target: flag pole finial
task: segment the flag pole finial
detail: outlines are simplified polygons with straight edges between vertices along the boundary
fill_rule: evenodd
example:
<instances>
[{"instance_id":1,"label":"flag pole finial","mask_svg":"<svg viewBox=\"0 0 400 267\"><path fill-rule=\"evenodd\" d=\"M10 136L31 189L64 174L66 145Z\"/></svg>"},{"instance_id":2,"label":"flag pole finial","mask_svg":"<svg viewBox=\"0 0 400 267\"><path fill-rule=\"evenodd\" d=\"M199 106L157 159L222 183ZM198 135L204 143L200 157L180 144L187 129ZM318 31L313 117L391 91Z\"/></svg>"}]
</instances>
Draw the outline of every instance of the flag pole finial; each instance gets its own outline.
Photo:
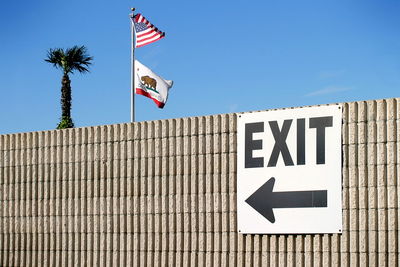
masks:
<instances>
[{"instance_id":1,"label":"flag pole finial","mask_svg":"<svg viewBox=\"0 0 400 267\"><path fill-rule=\"evenodd\" d=\"M132 19L135 15L134 13L135 9L135 8L132 7L131 9L132 13L131 12L130 16Z\"/></svg>"}]
</instances>

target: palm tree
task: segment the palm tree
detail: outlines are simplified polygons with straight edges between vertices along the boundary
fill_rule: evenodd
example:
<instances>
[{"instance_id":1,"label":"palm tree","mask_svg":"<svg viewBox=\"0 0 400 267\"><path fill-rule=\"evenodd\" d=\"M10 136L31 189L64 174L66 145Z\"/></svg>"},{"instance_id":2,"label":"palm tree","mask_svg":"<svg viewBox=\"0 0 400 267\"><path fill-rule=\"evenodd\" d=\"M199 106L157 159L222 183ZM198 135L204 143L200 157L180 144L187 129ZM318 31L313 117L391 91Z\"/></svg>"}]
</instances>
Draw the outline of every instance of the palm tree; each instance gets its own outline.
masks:
<instances>
[{"instance_id":1,"label":"palm tree","mask_svg":"<svg viewBox=\"0 0 400 267\"><path fill-rule=\"evenodd\" d=\"M71 117L71 103L72 99L71 94L71 88L69 76L70 72L72 74L76 70L82 73L89 72L88 68L93 58L87 54L87 50L85 46L72 46L74 47L64 50L60 48L52 49L48 51L45 61L53 64L57 68L61 69L63 73L61 91L61 109L62 113L61 120L56 129L74 128L74 124Z\"/></svg>"}]
</instances>

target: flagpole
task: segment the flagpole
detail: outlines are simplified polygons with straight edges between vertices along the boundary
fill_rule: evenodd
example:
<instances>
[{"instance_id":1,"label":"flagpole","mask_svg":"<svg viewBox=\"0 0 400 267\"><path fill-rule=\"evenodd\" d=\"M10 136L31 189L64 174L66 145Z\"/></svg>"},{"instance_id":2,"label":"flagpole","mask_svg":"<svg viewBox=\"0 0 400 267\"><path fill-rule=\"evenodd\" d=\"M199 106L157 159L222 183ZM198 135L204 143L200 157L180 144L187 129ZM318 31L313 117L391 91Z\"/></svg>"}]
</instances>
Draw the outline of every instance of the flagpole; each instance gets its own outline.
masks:
<instances>
[{"instance_id":1,"label":"flagpole","mask_svg":"<svg viewBox=\"0 0 400 267\"><path fill-rule=\"evenodd\" d=\"M135 8L131 8L132 14L131 12L130 18L131 16L131 122L135 122L135 59L134 55L135 49L135 35L134 30L135 32L133 20Z\"/></svg>"}]
</instances>

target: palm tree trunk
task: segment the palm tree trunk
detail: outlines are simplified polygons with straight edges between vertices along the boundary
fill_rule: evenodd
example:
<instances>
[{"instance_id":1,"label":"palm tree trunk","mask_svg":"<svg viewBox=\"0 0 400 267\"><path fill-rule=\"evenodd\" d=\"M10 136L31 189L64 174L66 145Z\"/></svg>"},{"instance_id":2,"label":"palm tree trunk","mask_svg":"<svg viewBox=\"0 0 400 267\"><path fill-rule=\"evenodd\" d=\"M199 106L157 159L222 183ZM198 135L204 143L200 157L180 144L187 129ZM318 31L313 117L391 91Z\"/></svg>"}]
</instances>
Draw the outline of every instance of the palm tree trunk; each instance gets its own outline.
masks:
<instances>
[{"instance_id":1,"label":"palm tree trunk","mask_svg":"<svg viewBox=\"0 0 400 267\"><path fill-rule=\"evenodd\" d=\"M61 114L62 112L61 121L59 125L58 124L58 129L69 128L73 128L74 126L71 116L71 104L72 100L70 80L68 74L64 73L63 77L62 77L61 98Z\"/></svg>"},{"instance_id":2,"label":"palm tree trunk","mask_svg":"<svg viewBox=\"0 0 400 267\"><path fill-rule=\"evenodd\" d=\"M62 117L70 117L71 115L71 99L72 101L71 91L70 80L68 74L64 74L62 78L61 98Z\"/></svg>"}]
</instances>

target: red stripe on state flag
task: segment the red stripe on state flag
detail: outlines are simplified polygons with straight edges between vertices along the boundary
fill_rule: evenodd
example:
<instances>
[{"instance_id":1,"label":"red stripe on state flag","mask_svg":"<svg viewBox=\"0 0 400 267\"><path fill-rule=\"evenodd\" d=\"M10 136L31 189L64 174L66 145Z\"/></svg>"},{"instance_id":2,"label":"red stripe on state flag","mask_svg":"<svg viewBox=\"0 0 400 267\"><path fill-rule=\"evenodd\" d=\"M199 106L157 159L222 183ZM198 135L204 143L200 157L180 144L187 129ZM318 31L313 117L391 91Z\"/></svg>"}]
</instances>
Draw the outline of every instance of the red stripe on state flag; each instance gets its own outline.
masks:
<instances>
[{"instance_id":1,"label":"red stripe on state flag","mask_svg":"<svg viewBox=\"0 0 400 267\"><path fill-rule=\"evenodd\" d=\"M154 98L152 98L150 94L147 92L140 88L136 88L136 94L142 95L151 99L152 99L159 108L163 108L165 105L165 103L163 103Z\"/></svg>"}]
</instances>

